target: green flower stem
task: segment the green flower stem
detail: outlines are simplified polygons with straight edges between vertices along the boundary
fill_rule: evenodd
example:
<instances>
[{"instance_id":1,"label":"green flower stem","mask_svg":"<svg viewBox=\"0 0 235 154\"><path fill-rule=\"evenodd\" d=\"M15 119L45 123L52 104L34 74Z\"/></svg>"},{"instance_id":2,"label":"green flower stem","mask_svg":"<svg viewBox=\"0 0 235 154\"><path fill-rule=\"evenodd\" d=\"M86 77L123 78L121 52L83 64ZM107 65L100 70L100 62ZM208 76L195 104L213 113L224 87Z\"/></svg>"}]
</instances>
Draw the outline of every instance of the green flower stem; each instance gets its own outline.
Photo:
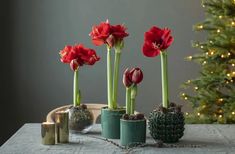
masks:
<instances>
[{"instance_id":1,"label":"green flower stem","mask_svg":"<svg viewBox=\"0 0 235 154\"><path fill-rule=\"evenodd\" d=\"M121 54L120 49L116 48L118 49L115 49L115 54L114 69L113 84L113 97L112 101L114 109L118 108L117 107L117 93L118 89L119 73L120 58Z\"/></svg>"},{"instance_id":2,"label":"green flower stem","mask_svg":"<svg viewBox=\"0 0 235 154\"><path fill-rule=\"evenodd\" d=\"M107 87L108 103L108 108L110 109L114 109L114 106L112 102L112 73L111 58L111 54L110 47L107 47Z\"/></svg>"},{"instance_id":3,"label":"green flower stem","mask_svg":"<svg viewBox=\"0 0 235 154\"><path fill-rule=\"evenodd\" d=\"M76 70L75 72L74 70L74 75L73 90L73 102L74 106L79 106L80 104L80 96L79 85L78 81L79 83L78 74L78 70Z\"/></svg>"},{"instance_id":4,"label":"green flower stem","mask_svg":"<svg viewBox=\"0 0 235 154\"><path fill-rule=\"evenodd\" d=\"M168 96L169 98L168 94L169 96L168 89L168 79L167 64L167 53L168 52L165 51L161 52L161 63L162 79L162 95L163 107L168 108L169 104L169 101L168 98L169 100Z\"/></svg>"},{"instance_id":5,"label":"green flower stem","mask_svg":"<svg viewBox=\"0 0 235 154\"><path fill-rule=\"evenodd\" d=\"M134 114L135 108L135 99L137 95L137 85L135 84L131 86L131 114Z\"/></svg>"},{"instance_id":6,"label":"green flower stem","mask_svg":"<svg viewBox=\"0 0 235 154\"><path fill-rule=\"evenodd\" d=\"M126 114L131 114L131 87L127 88L126 89Z\"/></svg>"},{"instance_id":7,"label":"green flower stem","mask_svg":"<svg viewBox=\"0 0 235 154\"><path fill-rule=\"evenodd\" d=\"M130 114L134 114L135 108L135 98L131 98L131 110Z\"/></svg>"}]
</instances>

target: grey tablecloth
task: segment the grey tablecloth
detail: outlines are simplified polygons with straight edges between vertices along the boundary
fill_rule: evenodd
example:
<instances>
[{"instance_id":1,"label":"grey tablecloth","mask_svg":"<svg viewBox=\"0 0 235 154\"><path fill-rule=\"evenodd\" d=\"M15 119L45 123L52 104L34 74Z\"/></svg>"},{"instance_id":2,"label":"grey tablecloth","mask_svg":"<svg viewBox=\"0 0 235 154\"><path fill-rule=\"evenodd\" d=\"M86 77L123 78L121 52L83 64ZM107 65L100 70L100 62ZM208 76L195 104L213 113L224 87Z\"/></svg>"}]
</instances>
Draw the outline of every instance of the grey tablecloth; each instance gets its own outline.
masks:
<instances>
[{"instance_id":1,"label":"grey tablecloth","mask_svg":"<svg viewBox=\"0 0 235 154\"><path fill-rule=\"evenodd\" d=\"M160 153L168 154L175 153L179 154L202 153L213 153L226 154L231 153L235 154L235 125L186 125L185 135L180 141L179 143L172 145L168 144L163 148L158 148L153 146L155 142L151 138L147 132L147 145L143 147L139 147L134 149L122 149L115 145L109 142L100 139L100 132L101 130L100 125L94 125L90 133L85 135L78 135L70 134L70 143L66 144L61 144L50 146L46 146L41 144L40 128L40 124L25 124L22 128L17 131L9 140L0 147L0 153L3 154L70 154L85 153L83 154L92 153L97 154L101 153L103 154L126 153L149 153L147 154L155 153L162 154ZM114 142L119 144L119 140L112 140Z\"/></svg>"}]
</instances>

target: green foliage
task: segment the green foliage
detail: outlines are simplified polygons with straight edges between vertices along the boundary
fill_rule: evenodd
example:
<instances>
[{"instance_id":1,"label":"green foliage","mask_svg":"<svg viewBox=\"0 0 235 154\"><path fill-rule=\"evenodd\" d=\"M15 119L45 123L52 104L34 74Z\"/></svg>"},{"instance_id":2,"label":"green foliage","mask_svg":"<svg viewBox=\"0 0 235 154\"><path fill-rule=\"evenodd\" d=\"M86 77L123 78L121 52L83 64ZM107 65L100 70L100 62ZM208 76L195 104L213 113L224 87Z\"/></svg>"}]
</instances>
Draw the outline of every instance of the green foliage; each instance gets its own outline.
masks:
<instances>
[{"instance_id":1,"label":"green foliage","mask_svg":"<svg viewBox=\"0 0 235 154\"><path fill-rule=\"evenodd\" d=\"M196 41L192 42L192 46L199 49L198 53L192 56L187 57L186 59L198 63L201 67L200 76L193 80L189 80L182 85L189 93L190 89L193 89L193 94L181 93L181 97L186 101L191 103L195 111L186 116L186 123L235 123L235 61L235 0L202 0L202 6L205 8L206 18L204 21L194 25L193 29L196 31L206 31L208 34L206 40L202 41Z\"/></svg>"}]
</instances>

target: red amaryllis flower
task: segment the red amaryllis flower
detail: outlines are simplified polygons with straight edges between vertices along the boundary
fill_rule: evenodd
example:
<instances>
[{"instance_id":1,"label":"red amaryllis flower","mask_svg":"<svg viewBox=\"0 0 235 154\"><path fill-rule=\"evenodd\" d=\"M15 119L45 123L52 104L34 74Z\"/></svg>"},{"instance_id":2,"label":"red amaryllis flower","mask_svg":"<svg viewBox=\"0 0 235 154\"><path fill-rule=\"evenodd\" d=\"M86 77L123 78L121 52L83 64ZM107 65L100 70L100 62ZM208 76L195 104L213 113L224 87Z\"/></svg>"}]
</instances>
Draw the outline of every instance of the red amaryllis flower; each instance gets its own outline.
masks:
<instances>
[{"instance_id":1,"label":"red amaryllis flower","mask_svg":"<svg viewBox=\"0 0 235 154\"><path fill-rule=\"evenodd\" d=\"M102 22L98 25L96 25L92 27L92 31L90 32L89 36L91 36L93 44L97 46L103 45L103 44L107 43L106 40L110 35L111 33L111 24L110 26L108 19L106 22Z\"/></svg>"},{"instance_id":2,"label":"red amaryllis flower","mask_svg":"<svg viewBox=\"0 0 235 154\"><path fill-rule=\"evenodd\" d=\"M143 74L140 68L134 68L130 70L128 69L126 69L123 75L123 84L127 87L129 87L133 84L139 84L143 79Z\"/></svg>"},{"instance_id":3,"label":"red amaryllis flower","mask_svg":"<svg viewBox=\"0 0 235 154\"><path fill-rule=\"evenodd\" d=\"M116 40L123 40L123 38L128 36L129 34L126 32L127 28L123 25L113 25L115 26L111 26L111 32L115 39Z\"/></svg>"},{"instance_id":4,"label":"red amaryllis flower","mask_svg":"<svg viewBox=\"0 0 235 154\"><path fill-rule=\"evenodd\" d=\"M98 25L93 26L92 29L92 30L89 35L91 36L93 44L97 46L99 46L105 44L110 45L108 46L113 47L118 41L122 41L125 36L126 38L129 34L126 31L126 27L125 27L122 25L110 25L108 19L106 22L102 22Z\"/></svg>"},{"instance_id":5,"label":"red amaryllis flower","mask_svg":"<svg viewBox=\"0 0 235 154\"><path fill-rule=\"evenodd\" d=\"M79 66L86 65L92 65L96 62L100 60L100 57L97 56L95 50L88 48L85 47L81 44L77 44L79 45L71 46L67 46L62 50L60 52L61 58L61 62L65 63L69 63L71 68L73 71L77 70Z\"/></svg>"},{"instance_id":6,"label":"red amaryllis flower","mask_svg":"<svg viewBox=\"0 0 235 154\"><path fill-rule=\"evenodd\" d=\"M160 52L166 49L171 45L173 41L173 37L171 35L171 30L167 28L165 28L161 29L155 26L153 26L149 31L145 32L144 40L144 44L142 50L144 55L148 57L154 57L160 54Z\"/></svg>"}]
</instances>

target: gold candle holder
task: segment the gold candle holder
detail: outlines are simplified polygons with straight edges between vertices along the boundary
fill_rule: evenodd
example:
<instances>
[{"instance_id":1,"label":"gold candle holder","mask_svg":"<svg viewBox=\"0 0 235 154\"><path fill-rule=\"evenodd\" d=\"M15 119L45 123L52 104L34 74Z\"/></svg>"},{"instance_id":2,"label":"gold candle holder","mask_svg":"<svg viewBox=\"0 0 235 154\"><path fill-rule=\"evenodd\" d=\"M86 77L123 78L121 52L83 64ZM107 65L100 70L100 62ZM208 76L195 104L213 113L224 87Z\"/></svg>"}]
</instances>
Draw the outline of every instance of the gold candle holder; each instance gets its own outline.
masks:
<instances>
[{"instance_id":1,"label":"gold candle holder","mask_svg":"<svg viewBox=\"0 0 235 154\"><path fill-rule=\"evenodd\" d=\"M69 126L68 124L69 116L67 111L59 111L55 113L56 130L56 139L57 143L65 143L69 142Z\"/></svg>"},{"instance_id":2,"label":"gold candle holder","mask_svg":"<svg viewBox=\"0 0 235 154\"><path fill-rule=\"evenodd\" d=\"M49 122L43 122L41 125L41 130L42 144L47 145L54 145L55 143L55 123Z\"/></svg>"}]
</instances>

